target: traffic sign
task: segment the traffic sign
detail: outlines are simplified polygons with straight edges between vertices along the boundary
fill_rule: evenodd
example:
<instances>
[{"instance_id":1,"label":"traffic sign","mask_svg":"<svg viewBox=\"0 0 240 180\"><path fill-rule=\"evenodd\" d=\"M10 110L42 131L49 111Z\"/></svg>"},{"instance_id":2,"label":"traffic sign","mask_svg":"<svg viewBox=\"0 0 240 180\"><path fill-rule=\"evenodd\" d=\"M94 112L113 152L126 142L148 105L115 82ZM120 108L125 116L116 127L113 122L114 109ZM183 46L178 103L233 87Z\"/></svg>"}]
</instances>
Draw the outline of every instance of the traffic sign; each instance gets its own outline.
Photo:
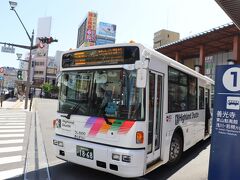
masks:
<instances>
[{"instance_id":1,"label":"traffic sign","mask_svg":"<svg viewBox=\"0 0 240 180\"><path fill-rule=\"evenodd\" d=\"M210 180L214 180L239 179L240 175L239 166L240 168L240 154L239 156L240 148L240 65L223 65L221 66L217 66L216 73L214 107L212 129L212 134L210 156L210 160L208 178Z\"/></svg>"},{"instance_id":2,"label":"traffic sign","mask_svg":"<svg viewBox=\"0 0 240 180\"><path fill-rule=\"evenodd\" d=\"M11 53L15 53L15 48L14 48L10 46L2 46L1 51L2 52Z\"/></svg>"}]
</instances>

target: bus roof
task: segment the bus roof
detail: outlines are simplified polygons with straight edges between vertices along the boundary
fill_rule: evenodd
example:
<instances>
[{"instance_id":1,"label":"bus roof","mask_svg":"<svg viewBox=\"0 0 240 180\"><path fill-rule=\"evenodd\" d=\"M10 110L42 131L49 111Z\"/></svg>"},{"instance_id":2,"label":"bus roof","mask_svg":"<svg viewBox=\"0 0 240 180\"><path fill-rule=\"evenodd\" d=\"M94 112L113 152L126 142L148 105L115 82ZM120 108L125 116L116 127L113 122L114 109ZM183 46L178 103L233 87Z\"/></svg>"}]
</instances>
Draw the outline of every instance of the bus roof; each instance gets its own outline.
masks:
<instances>
[{"instance_id":1,"label":"bus roof","mask_svg":"<svg viewBox=\"0 0 240 180\"><path fill-rule=\"evenodd\" d=\"M147 46L139 43L121 43L117 44L110 44L94 46L77 48L77 49L70 50L63 52L61 57L60 64L60 69L63 70L62 67L62 56L67 53L82 51L89 50L102 49L104 48L119 47L135 46L139 47L140 51L140 56L141 58L141 53L145 50L147 50L151 57L151 55L153 55L159 58L166 63L171 66L186 73L190 74L199 78L199 77L213 84L215 82L210 78L208 77L203 75L196 71L174 60L155 50L150 47Z\"/></svg>"}]
</instances>

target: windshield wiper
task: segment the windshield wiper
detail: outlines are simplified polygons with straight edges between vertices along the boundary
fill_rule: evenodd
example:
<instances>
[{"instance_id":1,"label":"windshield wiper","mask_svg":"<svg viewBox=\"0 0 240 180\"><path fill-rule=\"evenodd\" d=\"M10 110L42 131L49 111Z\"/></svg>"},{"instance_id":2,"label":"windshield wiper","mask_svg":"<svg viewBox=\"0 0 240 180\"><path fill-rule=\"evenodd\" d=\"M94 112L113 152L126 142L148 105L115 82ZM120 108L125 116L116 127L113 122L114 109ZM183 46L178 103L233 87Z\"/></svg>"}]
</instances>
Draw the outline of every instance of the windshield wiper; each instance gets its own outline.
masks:
<instances>
[{"instance_id":1,"label":"windshield wiper","mask_svg":"<svg viewBox=\"0 0 240 180\"><path fill-rule=\"evenodd\" d=\"M73 108L72 111L71 111L66 115L61 115L61 117L66 117L64 118L70 119L71 115L76 112L77 112L80 107L80 104L82 103L80 103L76 104Z\"/></svg>"}]
</instances>

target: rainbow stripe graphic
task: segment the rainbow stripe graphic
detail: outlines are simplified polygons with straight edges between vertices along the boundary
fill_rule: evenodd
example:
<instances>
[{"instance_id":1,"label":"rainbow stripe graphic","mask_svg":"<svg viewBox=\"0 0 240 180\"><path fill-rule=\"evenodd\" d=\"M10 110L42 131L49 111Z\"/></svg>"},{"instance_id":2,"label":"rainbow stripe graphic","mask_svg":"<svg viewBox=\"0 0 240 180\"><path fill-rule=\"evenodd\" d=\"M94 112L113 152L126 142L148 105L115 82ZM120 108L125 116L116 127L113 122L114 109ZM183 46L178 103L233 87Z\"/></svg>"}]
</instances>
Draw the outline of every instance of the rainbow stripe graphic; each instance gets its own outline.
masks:
<instances>
[{"instance_id":1,"label":"rainbow stripe graphic","mask_svg":"<svg viewBox=\"0 0 240 180\"><path fill-rule=\"evenodd\" d=\"M135 121L126 120L110 119L109 120L112 124L113 125L109 125L105 122L104 118L95 117L92 117L88 118L84 127L86 128L90 128L90 132L89 130L88 136L94 137L95 136L99 133L106 134L109 130L112 131L117 131L119 135L120 134L127 134L133 125L134 125Z\"/></svg>"}]
</instances>

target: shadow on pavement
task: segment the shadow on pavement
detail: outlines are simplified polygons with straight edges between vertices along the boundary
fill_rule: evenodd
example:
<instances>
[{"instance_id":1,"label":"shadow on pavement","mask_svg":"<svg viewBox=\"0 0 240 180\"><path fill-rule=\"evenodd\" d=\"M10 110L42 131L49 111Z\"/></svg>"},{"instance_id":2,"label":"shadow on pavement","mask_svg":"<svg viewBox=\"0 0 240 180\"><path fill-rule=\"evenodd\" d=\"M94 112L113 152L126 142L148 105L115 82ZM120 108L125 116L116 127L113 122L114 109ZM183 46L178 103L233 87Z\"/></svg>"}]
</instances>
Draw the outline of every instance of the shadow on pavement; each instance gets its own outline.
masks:
<instances>
[{"instance_id":1,"label":"shadow on pavement","mask_svg":"<svg viewBox=\"0 0 240 180\"><path fill-rule=\"evenodd\" d=\"M127 179L128 178L123 178L107 173L99 171L86 167L67 162L63 162L63 163L49 167L50 177L51 175L51 180L82 180L104 180L108 179L121 180ZM199 142L195 146L184 152L182 158L179 163L174 166L168 167L170 166L164 165L158 168L146 175L138 178L130 178L133 180L164 180L168 179L175 173L184 166L199 155L203 150L205 150L210 143L210 138L207 139L207 140ZM29 179L34 180L47 179L47 173L46 169L40 169L40 170L33 172L29 172L26 177ZM11 180L21 180L25 178L22 175L21 177L15 178L11 178Z\"/></svg>"},{"instance_id":2,"label":"shadow on pavement","mask_svg":"<svg viewBox=\"0 0 240 180\"><path fill-rule=\"evenodd\" d=\"M201 141L191 148L184 152L181 159L179 163L173 166L169 167L168 165L164 165L158 168L146 175L142 177L142 179L157 180L164 180L169 178L180 169L190 162L192 160L195 158L204 150L210 145L211 139L212 138L209 138L204 141Z\"/></svg>"},{"instance_id":3,"label":"shadow on pavement","mask_svg":"<svg viewBox=\"0 0 240 180\"><path fill-rule=\"evenodd\" d=\"M18 99L14 97L15 98L9 98L3 101L16 102Z\"/></svg>"}]
</instances>

